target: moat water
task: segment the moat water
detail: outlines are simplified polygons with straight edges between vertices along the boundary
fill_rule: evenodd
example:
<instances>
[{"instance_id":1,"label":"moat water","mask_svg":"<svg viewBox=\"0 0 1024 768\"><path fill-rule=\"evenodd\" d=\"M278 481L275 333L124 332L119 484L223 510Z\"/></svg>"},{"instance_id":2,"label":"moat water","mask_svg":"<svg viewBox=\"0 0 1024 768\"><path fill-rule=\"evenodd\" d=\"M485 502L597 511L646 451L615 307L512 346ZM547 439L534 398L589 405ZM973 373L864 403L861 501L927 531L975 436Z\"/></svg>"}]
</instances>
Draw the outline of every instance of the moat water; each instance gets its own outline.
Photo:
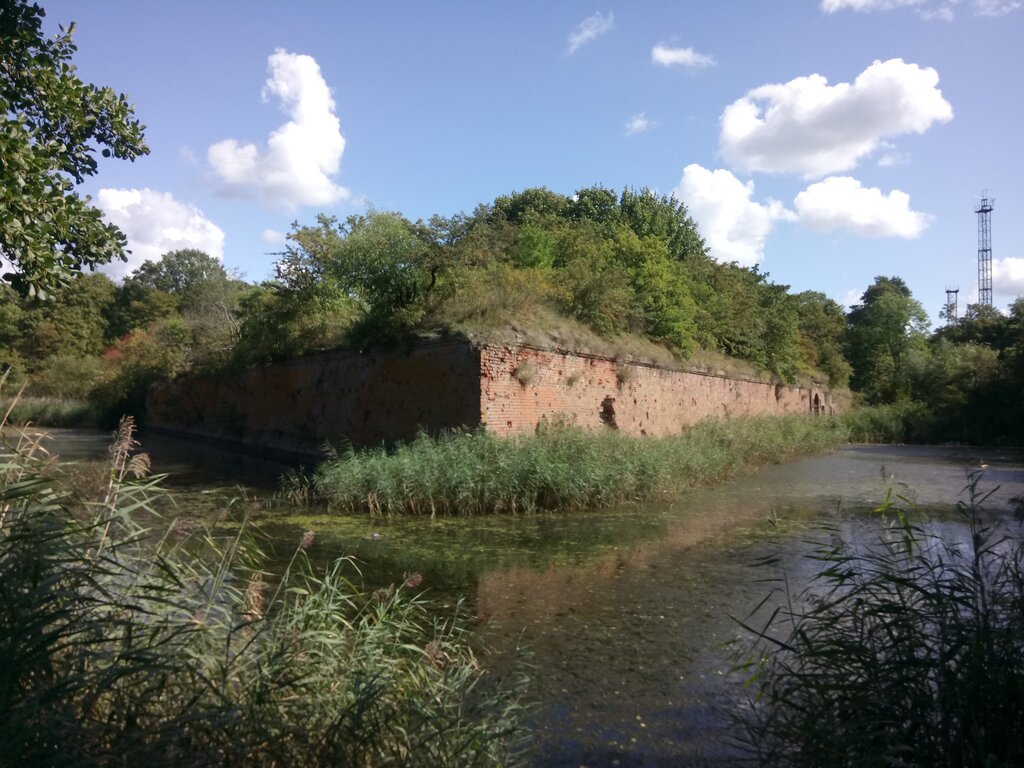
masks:
<instances>
[{"instance_id":1,"label":"moat water","mask_svg":"<svg viewBox=\"0 0 1024 768\"><path fill-rule=\"evenodd\" d=\"M159 436L141 438L157 472L167 472L178 503L168 514L202 516L221 514L236 523L244 517L264 531L284 559L308 529L317 533L311 555L322 562L349 555L359 565L352 575L368 588L400 582L409 571L423 574L426 594L442 612L461 603L472 620L487 664L500 671L516 655L528 661L534 710L531 760L537 766L693 766L731 764L743 756L732 717L745 701L739 678L729 674L732 652L726 644L742 635L736 619L758 621L750 612L778 585L784 568L792 591L799 591L816 569L808 557L826 522L853 539L876 539L880 532L877 508L890 492L946 538L964 536L956 509L971 471L982 470L981 489L993 492L984 505L994 524L1019 532L1014 513L1024 495L1024 454L996 449L893 446L852 446L827 455L765 467L725 485L666 502L583 513L481 518L375 519L314 514L273 496L285 468ZM108 435L75 430L55 430L51 449L67 459L88 462L103 456ZM754 564L773 554L780 559L775 567Z\"/></svg>"}]
</instances>

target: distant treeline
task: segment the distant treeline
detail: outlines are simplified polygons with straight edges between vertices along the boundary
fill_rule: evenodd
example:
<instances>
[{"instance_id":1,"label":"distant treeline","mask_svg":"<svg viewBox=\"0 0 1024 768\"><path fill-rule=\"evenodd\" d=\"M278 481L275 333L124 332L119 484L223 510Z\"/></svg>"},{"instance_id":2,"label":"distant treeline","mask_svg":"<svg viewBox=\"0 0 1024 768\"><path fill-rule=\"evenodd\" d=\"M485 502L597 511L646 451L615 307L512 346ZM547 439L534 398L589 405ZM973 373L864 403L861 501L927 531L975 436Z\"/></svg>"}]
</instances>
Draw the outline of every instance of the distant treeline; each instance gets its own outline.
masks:
<instances>
[{"instance_id":1,"label":"distant treeline","mask_svg":"<svg viewBox=\"0 0 1024 768\"><path fill-rule=\"evenodd\" d=\"M539 187L500 197L468 214L412 222L397 213L372 211L343 220L320 215L314 224L295 225L276 263L274 279L254 285L226 272L219 261L197 250L176 250L138 268L118 286L101 274L81 274L47 302L27 300L0 283L0 365L11 368L13 379L28 378L30 395L89 400L110 412L139 411L148 383L190 371L217 371L344 346L359 348L440 331L455 331L478 337L513 332L521 339L554 343L579 350L718 364L727 357L786 383L805 377L855 389L868 404L917 402L932 418L921 436L957 439L1020 438L1020 406L1011 394L1020 391L1024 305L1018 300L1007 317L987 307L970 307L966 318L930 336L925 314L900 278L878 277L850 313L820 292L791 293L757 269L716 262L682 202L646 190L615 192L594 186L566 196Z\"/></svg>"}]
</instances>

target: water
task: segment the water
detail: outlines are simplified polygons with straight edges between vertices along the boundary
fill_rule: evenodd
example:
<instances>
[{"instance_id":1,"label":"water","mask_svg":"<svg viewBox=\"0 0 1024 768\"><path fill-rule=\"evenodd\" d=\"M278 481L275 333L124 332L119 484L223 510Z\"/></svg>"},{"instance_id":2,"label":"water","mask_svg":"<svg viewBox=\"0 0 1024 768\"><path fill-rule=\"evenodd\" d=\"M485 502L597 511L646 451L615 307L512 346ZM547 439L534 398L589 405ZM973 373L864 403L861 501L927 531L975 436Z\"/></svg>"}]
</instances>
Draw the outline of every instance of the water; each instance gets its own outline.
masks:
<instances>
[{"instance_id":1,"label":"water","mask_svg":"<svg viewBox=\"0 0 1024 768\"><path fill-rule=\"evenodd\" d=\"M972 470L984 468L983 489L999 487L985 505L999 523L1013 528L1014 497L1024 496L1024 456L1010 451L925 447L852 447L827 455L765 468L719 488L695 492L674 502L580 514L482 518L378 519L316 515L280 504L263 505L285 468L164 438L144 439L158 472L172 472L169 482L180 494L177 510L185 515L244 499L243 508L278 544L285 558L308 528L317 532L312 555L323 562L344 555L356 557L359 570L351 575L369 587L401 582L409 571L421 573L429 595L443 611L462 599L474 617L480 647L488 649L487 662L497 673L523 648L531 668L531 695L537 703L531 757L537 766L660 766L729 764L739 758L730 713L743 702L724 644L740 634L739 625L773 588L781 570L750 565L764 556L778 554L793 584L800 585L814 569L806 559L818 522L831 521L855 537L876 537L875 509L891 489L930 517L934 529L950 537L963 536L953 508ZM83 460L102 455L106 435L58 430L53 447L68 458Z\"/></svg>"}]
</instances>

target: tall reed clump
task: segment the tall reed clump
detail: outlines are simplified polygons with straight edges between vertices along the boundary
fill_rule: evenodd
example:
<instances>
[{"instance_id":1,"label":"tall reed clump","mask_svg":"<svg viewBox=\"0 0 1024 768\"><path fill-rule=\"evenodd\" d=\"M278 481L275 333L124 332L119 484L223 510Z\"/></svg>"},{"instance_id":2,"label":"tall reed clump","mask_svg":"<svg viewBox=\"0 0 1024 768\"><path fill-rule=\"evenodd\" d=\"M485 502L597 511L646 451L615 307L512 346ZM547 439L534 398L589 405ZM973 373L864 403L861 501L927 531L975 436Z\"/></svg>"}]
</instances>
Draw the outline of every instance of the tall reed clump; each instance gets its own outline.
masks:
<instances>
[{"instance_id":1,"label":"tall reed clump","mask_svg":"<svg viewBox=\"0 0 1024 768\"><path fill-rule=\"evenodd\" d=\"M144 477L149 463L136 452L130 422L123 422L112 452L110 480L102 498L84 508L74 508L59 484L60 468L48 463L41 439L23 439L0 448L0 760L11 765L381 766L452 766L516 764L521 733L517 686L493 680L481 670L459 620L430 620L422 602L410 596L419 579L369 595L360 595L341 575L340 563L315 576L305 555L312 534L306 535L285 575L264 574L258 554L240 536L224 541L211 534L188 537L172 530L160 540L133 524L132 515L149 510L160 479Z\"/></svg>"},{"instance_id":2,"label":"tall reed clump","mask_svg":"<svg viewBox=\"0 0 1024 768\"><path fill-rule=\"evenodd\" d=\"M749 674L753 695L744 726L760 766L905 766L909 767L1016 766L1024 764L1024 551L1021 543L996 533L984 524L975 474L968 487L972 501L960 506L968 527L968 543L960 546L930 534L911 522L908 512L888 503L880 511L895 514L895 525L885 530L875 546L860 549L839 540L819 547L813 557L822 564L816 579L800 599L777 610L768 626L755 632L755 644L740 666Z\"/></svg>"},{"instance_id":3,"label":"tall reed clump","mask_svg":"<svg viewBox=\"0 0 1024 768\"><path fill-rule=\"evenodd\" d=\"M392 450L378 449L348 452L321 465L312 481L317 494L334 510L378 514L466 514L507 513L594 508L669 493L731 476L745 467L828 449L846 440L846 433L835 421L802 417L774 417L700 423L681 435L667 438L634 438L610 429L595 433L564 426L543 428L534 434L499 439L482 432L453 433L434 438L423 435Z\"/></svg>"}]
</instances>

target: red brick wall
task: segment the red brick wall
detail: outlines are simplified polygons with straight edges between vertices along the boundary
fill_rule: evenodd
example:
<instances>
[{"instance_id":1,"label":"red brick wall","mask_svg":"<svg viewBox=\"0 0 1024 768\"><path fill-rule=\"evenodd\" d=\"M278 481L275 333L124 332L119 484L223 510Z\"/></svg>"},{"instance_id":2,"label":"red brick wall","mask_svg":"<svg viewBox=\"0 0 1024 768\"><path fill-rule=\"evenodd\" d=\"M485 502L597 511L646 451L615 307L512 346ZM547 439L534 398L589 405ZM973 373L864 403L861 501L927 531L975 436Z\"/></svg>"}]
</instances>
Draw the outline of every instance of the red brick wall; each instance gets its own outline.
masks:
<instances>
[{"instance_id":1,"label":"red brick wall","mask_svg":"<svg viewBox=\"0 0 1024 768\"><path fill-rule=\"evenodd\" d=\"M363 446L413 438L420 428L432 434L445 429L483 425L495 435L531 432L541 423L559 421L597 430L609 423L633 435L673 435L701 419L759 414L810 413L815 395L825 413L833 407L829 392L618 362L600 357L561 353L526 347L474 347L465 341L424 344L406 352L326 353L214 377L190 377L152 387L147 400L147 426L232 441L263 449L316 454L325 441Z\"/></svg>"},{"instance_id":2,"label":"red brick wall","mask_svg":"<svg viewBox=\"0 0 1024 768\"><path fill-rule=\"evenodd\" d=\"M664 435L679 433L686 427L705 418L788 413L811 413L817 395L820 411L828 413L833 404L828 391L782 386L721 376L672 370L648 365L621 363L606 358L561 353L525 347L486 347L481 349L481 409L483 422L493 434L504 435L534 430L541 422L557 420L597 430L613 419L616 427L631 434Z\"/></svg>"},{"instance_id":3,"label":"red brick wall","mask_svg":"<svg viewBox=\"0 0 1024 768\"><path fill-rule=\"evenodd\" d=\"M420 428L432 433L449 428L479 424L479 352L464 342L425 344L406 352L333 352L301 358L215 377L190 377L152 387L147 398L147 425L168 430L218 438L277 450L316 453L326 441L350 440L356 446L376 445L384 441L411 439Z\"/></svg>"}]
</instances>

